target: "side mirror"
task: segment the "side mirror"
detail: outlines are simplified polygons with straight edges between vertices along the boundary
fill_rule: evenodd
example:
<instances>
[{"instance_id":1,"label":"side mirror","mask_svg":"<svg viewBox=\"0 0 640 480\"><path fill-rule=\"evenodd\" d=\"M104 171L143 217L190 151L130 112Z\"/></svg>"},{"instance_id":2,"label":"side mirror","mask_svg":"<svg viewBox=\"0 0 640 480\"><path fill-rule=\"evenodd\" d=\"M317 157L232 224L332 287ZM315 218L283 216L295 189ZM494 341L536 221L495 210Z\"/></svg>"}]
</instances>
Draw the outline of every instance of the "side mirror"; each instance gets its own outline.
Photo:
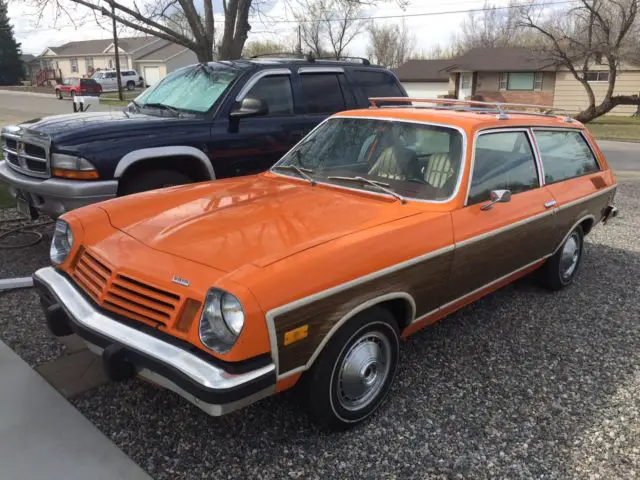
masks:
<instances>
[{"instance_id":1,"label":"side mirror","mask_svg":"<svg viewBox=\"0 0 640 480\"><path fill-rule=\"evenodd\" d=\"M490 192L490 202L482 206L481 210L485 211L490 209L497 203L505 203L510 202L511 198L511 194L510 190L494 190Z\"/></svg>"},{"instance_id":2,"label":"side mirror","mask_svg":"<svg viewBox=\"0 0 640 480\"><path fill-rule=\"evenodd\" d=\"M245 118L257 116L263 116L269 114L269 108L267 103L261 99L247 97L235 104L230 113L230 118L235 119Z\"/></svg>"}]
</instances>

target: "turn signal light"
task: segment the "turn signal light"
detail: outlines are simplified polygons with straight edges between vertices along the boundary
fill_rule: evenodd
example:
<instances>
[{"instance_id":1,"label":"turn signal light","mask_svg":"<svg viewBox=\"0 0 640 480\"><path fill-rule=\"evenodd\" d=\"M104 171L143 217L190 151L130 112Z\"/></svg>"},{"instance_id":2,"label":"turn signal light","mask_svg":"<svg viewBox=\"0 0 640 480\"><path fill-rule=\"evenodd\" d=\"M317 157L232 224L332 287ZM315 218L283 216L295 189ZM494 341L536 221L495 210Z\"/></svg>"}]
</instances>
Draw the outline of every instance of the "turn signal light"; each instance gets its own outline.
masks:
<instances>
[{"instance_id":1,"label":"turn signal light","mask_svg":"<svg viewBox=\"0 0 640 480\"><path fill-rule=\"evenodd\" d=\"M71 170L54 168L52 171L52 175L56 177L66 178L80 180L94 180L99 179L99 175L97 171L94 170L86 171Z\"/></svg>"}]
</instances>

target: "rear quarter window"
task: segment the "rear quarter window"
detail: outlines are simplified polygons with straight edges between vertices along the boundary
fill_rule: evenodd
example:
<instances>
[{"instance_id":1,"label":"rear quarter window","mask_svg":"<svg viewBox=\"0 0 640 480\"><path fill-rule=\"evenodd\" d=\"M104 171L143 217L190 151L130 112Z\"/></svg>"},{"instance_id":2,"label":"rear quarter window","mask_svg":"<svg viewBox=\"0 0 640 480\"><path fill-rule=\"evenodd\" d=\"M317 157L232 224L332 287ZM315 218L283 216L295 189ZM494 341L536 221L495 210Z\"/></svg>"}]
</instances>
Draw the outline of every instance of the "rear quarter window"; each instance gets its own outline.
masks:
<instances>
[{"instance_id":1,"label":"rear quarter window","mask_svg":"<svg viewBox=\"0 0 640 480\"><path fill-rule=\"evenodd\" d=\"M401 89L397 80L390 72L383 71L361 70L353 70L351 74L360 87L367 98L378 97L394 97L405 96Z\"/></svg>"},{"instance_id":2,"label":"rear quarter window","mask_svg":"<svg viewBox=\"0 0 640 480\"><path fill-rule=\"evenodd\" d=\"M536 130L534 133L540 154L544 170L545 182L549 184L597 172L600 168L594 155L580 131L552 130Z\"/></svg>"},{"instance_id":3,"label":"rear quarter window","mask_svg":"<svg viewBox=\"0 0 640 480\"><path fill-rule=\"evenodd\" d=\"M96 80L92 79L82 79L81 82L82 85L95 85L97 84Z\"/></svg>"}]
</instances>

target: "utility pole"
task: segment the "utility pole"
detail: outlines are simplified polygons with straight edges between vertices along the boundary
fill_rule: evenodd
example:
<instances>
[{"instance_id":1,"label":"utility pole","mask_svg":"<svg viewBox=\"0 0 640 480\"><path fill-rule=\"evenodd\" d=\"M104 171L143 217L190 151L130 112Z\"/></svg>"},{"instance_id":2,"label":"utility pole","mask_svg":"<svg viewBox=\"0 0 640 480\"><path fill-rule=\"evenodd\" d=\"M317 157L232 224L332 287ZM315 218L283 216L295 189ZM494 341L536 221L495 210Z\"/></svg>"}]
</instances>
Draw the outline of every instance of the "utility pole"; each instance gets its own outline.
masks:
<instances>
[{"instance_id":1,"label":"utility pole","mask_svg":"<svg viewBox=\"0 0 640 480\"><path fill-rule=\"evenodd\" d=\"M115 7L112 2L112 16L113 36L113 40L115 51L115 62L117 82L118 93L118 97L120 101L124 101L123 95L121 78L120 69L119 50L115 16Z\"/></svg>"}]
</instances>

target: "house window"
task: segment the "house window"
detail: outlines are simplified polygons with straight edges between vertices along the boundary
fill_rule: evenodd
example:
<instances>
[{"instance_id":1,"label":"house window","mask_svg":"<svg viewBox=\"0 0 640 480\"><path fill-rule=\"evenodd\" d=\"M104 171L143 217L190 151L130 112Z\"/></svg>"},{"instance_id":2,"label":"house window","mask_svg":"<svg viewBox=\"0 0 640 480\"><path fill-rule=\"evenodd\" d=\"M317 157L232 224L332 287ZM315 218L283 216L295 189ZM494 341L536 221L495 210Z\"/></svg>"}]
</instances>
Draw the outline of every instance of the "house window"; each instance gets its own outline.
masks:
<instances>
[{"instance_id":1,"label":"house window","mask_svg":"<svg viewBox=\"0 0 640 480\"><path fill-rule=\"evenodd\" d=\"M78 59L75 57L71 57L73 58L70 58L71 67L71 71L72 73L76 73L79 71L78 66Z\"/></svg>"},{"instance_id":2,"label":"house window","mask_svg":"<svg viewBox=\"0 0 640 480\"><path fill-rule=\"evenodd\" d=\"M108 67L109 69L113 69L114 67L114 60L113 58L109 58L108 61Z\"/></svg>"},{"instance_id":3,"label":"house window","mask_svg":"<svg viewBox=\"0 0 640 480\"><path fill-rule=\"evenodd\" d=\"M542 72L506 72L500 74L499 83L499 90L503 91L507 90L512 91L540 91L542 88L543 76Z\"/></svg>"},{"instance_id":4,"label":"house window","mask_svg":"<svg viewBox=\"0 0 640 480\"><path fill-rule=\"evenodd\" d=\"M85 61L86 69L88 70L92 68L93 68L93 57L85 57Z\"/></svg>"},{"instance_id":5,"label":"house window","mask_svg":"<svg viewBox=\"0 0 640 480\"><path fill-rule=\"evenodd\" d=\"M609 82L609 72L607 71L589 71L586 75L586 80L589 82Z\"/></svg>"}]
</instances>

